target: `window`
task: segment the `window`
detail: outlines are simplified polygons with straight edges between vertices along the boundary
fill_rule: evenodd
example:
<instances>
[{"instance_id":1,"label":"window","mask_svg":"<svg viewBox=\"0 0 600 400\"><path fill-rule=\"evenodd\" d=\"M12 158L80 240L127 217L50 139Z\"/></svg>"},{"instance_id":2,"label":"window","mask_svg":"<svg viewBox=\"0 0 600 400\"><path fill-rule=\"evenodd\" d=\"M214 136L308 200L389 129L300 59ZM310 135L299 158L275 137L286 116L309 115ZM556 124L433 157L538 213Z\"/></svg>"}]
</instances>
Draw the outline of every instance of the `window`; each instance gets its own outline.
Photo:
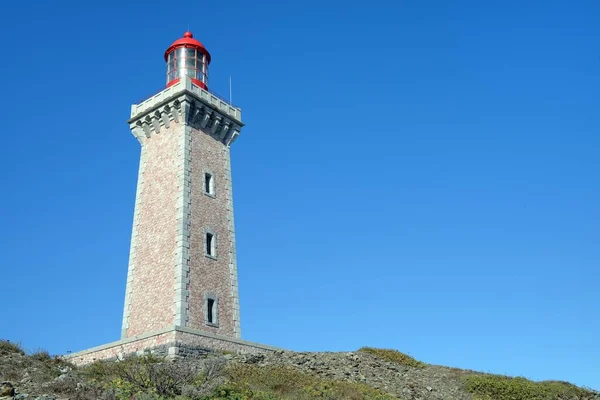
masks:
<instances>
[{"instance_id":1,"label":"window","mask_svg":"<svg viewBox=\"0 0 600 400\"><path fill-rule=\"evenodd\" d=\"M214 310L215 300L211 298L210 297L207 301L207 322L210 323L214 323L213 317L214 315Z\"/></svg>"},{"instance_id":2,"label":"window","mask_svg":"<svg viewBox=\"0 0 600 400\"><path fill-rule=\"evenodd\" d=\"M214 186L213 177L211 173L209 172L205 172L204 177L204 190L205 194L212 195L214 195Z\"/></svg>"},{"instance_id":3,"label":"window","mask_svg":"<svg viewBox=\"0 0 600 400\"><path fill-rule=\"evenodd\" d=\"M186 48L185 51L185 55L183 55L187 58L195 58L196 56L196 50L193 48Z\"/></svg>"},{"instance_id":4,"label":"window","mask_svg":"<svg viewBox=\"0 0 600 400\"><path fill-rule=\"evenodd\" d=\"M214 257L214 235L211 233L206 233L206 254Z\"/></svg>"},{"instance_id":5,"label":"window","mask_svg":"<svg viewBox=\"0 0 600 400\"><path fill-rule=\"evenodd\" d=\"M213 230L209 228L204 228L204 252L205 256L213 259L217 259L217 234Z\"/></svg>"},{"instance_id":6,"label":"window","mask_svg":"<svg viewBox=\"0 0 600 400\"><path fill-rule=\"evenodd\" d=\"M207 83L207 72L205 62L206 58L203 53L193 48L178 48L169 53L167 60L167 79L169 82L177 78L183 78L186 76L196 79L204 83Z\"/></svg>"},{"instance_id":7,"label":"window","mask_svg":"<svg viewBox=\"0 0 600 400\"><path fill-rule=\"evenodd\" d=\"M214 327L218 327L219 322L218 301L218 297L213 293L205 293L205 322L206 324Z\"/></svg>"}]
</instances>

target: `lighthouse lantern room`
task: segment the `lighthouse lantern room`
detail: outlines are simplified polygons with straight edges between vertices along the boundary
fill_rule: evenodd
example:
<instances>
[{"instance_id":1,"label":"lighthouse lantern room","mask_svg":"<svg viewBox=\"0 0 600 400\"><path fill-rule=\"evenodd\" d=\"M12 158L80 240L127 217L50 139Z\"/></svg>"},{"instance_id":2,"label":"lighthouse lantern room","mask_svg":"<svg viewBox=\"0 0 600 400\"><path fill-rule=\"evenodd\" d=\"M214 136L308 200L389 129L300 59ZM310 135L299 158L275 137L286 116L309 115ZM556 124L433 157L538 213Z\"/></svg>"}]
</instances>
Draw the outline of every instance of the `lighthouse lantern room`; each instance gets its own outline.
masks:
<instances>
[{"instance_id":1,"label":"lighthouse lantern room","mask_svg":"<svg viewBox=\"0 0 600 400\"><path fill-rule=\"evenodd\" d=\"M164 57L167 64L167 87L171 86L179 82L182 77L189 76L193 82L204 89L208 90L208 65L210 64L211 58L209 53L200 41L193 38L193 34L189 31L184 33L184 36L172 43L170 47L165 51Z\"/></svg>"}]
</instances>

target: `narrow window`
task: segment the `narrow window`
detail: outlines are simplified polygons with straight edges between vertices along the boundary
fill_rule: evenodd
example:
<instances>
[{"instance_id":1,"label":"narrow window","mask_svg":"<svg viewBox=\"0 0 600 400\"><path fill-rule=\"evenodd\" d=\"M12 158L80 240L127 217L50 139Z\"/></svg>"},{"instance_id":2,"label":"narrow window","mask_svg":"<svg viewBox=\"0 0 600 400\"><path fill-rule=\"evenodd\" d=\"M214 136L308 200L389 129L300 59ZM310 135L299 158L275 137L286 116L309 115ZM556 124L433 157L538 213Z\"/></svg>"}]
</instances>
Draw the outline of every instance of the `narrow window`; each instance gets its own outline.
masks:
<instances>
[{"instance_id":1,"label":"narrow window","mask_svg":"<svg viewBox=\"0 0 600 400\"><path fill-rule=\"evenodd\" d=\"M206 254L210 256L214 256L214 235L211 233L206 232Z\"/></svg>"},{"instance_id":2,"label":"narrow window","mask_svg":"<svg viewBox=\"0 0 600 400\"><path fill-rule=\"evenodd\" d=\"M211 298L210 297L207 301L207 322L210 323L214 323L214 310L215 300Z\"/></svg>"},{"instance_id":3,"label":"narrow window","mask_svg":"<svg viewBox=\"0 0 600 400\"><path fill-rule=\"evenodd\" d=\"M208 173L205 173L204 186L205 193L208 194L213 195L214 193L214 189L213 178L212 174Z\"/></svg>"}]
</instances>

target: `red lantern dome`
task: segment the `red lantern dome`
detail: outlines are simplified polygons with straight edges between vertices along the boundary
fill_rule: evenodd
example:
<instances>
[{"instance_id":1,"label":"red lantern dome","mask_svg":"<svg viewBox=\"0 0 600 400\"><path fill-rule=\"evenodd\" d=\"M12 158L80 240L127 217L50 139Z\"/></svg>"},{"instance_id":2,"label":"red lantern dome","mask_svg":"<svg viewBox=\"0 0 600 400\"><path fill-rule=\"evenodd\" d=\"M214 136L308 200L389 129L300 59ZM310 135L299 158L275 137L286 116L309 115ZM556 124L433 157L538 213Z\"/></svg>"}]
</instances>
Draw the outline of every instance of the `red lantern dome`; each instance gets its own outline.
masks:
<instances>
[{"instance_id":1,"label":"red lantern dome","mask_svg":"<svg viewBox=\"0 0 600 400\"><path fill-rule=\"evenodd\" d=\"M207 90L208 88L208 66L211 60L211 56L201 42L193 38L193 34L187 30L181 38L172 43L166 51L164 55L167 66L167 87L176 84L183 76L189 76L195 84Z\"/></svg>"}]
</instances>

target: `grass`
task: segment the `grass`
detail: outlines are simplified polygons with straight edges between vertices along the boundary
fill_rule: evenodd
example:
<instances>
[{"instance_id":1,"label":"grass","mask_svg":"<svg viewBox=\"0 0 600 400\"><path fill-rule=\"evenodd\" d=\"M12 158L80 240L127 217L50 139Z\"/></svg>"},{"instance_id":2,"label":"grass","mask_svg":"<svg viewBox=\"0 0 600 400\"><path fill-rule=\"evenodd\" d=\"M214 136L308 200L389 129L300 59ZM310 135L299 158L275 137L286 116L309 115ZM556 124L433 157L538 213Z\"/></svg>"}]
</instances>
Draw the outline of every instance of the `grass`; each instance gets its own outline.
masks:
<instances>
[{"instance_id":1,"label":"grass","mask_svg":"<svg viewBox=\"0 0 600 400\"><path fill-rule=\"evenodd\" d=\"M52 357L47 350L43 349L39 349L31 354L30 356L34 359L40 361L47 362L52 360L53 358Z\"/></svg>"},{"instance_id":2,"label":"grass","mask_svg":"<svg viewBox=\"0 0 600 400\"><path fill-rule=\"evenodd\" d=\"M382 360L392 362L403 365L416 368L424 368L426 364L408 355L392 349L382 349L367 347L363 347L357 351L361 352L371 354Z\"/></svg>"},{"instance_id":3,"label":"grass","mask_svg":"<svg viewBox=\"0 0 600 400\"><path fill-rule=\"evenodd\" d=\"M539 400L562 399L596 399L598 394L588 390L583 389L569 383L557 381L550 381L534 382L521 377L510 377L498 375L484 374L474 374L463 377L467 390L474 395L474 399L479 400Z\"/></svg>"},{"instance_id":4,"label":"grass","mask_svg":"<svg viewBox=\"0 0 600 400\"><path fill-rule=\"evenodd\" d=\"M224 390L229 397L220 397L225 399L256 400L269 400L273 399L290 400L314 400L319 399L338 400L381 400L396 399L392 395L384 393L365 384L324 379L314 375L304 373L285 366L271 366L233 365L225 372L229 383L217 390ZM238 397L231 394L236 393Z\"/></svg>"},{"instance_id":5,"label":"grass","mask_svg":"<svg viewBox=\"0 0 600 400\"><path fill-rule=\"evenodd\" d=\"M142 399L223 400L393 400L394 396L382 392L365 384L324 379L316 375L303 373L290 367L280 366L262 366L242 364L233 364L226 368L205 363L203 367L190 369L193 364L164 362L160 358L146 357L136 357L119 362L100 361L82 368L82 372L92 386L109 390L117 400Z\"/></svg>"},{"instance_id":6,"label":"grass","mask_svg":"<svg viewBox=\"0 0 600 400\"><path fill-rule=\"evenodd\" d=\"M17 353L22 355L26 354L25 353L23 349L20 344L21 343L11 342L8 340L0 340L0 352L13 353Z\"/></svg>"}]
</instances>

